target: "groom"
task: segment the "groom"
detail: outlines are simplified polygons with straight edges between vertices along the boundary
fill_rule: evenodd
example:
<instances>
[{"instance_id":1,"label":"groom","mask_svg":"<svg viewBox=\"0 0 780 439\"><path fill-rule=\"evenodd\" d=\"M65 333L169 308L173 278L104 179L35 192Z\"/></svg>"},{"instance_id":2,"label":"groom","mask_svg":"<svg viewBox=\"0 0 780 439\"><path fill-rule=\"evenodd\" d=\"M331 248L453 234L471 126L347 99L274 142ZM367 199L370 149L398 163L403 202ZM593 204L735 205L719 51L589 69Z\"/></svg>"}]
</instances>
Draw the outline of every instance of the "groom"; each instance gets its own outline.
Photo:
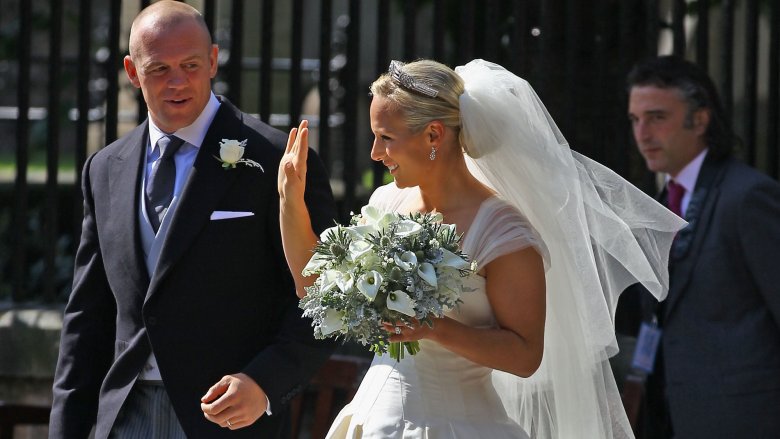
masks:
<instances>
[{"instance_id":1,"label":"groom","mask_svg":"<svg viewBox=\"0 0 780 439\"><path fill-rule=\"evenodd\" d=\"M123 60L130 83L142 90L150 118L126 135L89 158L83 172L84 217L80 244L76 257L73 290L65 311L49 432L51 438L86 438L95 425L95 437L164 438L281 437L288 425L287 405L331 353L332 345L314 341L309 321L301 318L291 276L285 262L280 237L276 173L287 137L212 94L209 81L216 75L218 48L213 44L202 16L186 3L159 1L140 12L130 31L130 55ZM306 199L315 233L332 224L335 210L323 164L310 152ZM219 155L222 140L246 141L241 161Z\"/></svg>"}]
</instances>

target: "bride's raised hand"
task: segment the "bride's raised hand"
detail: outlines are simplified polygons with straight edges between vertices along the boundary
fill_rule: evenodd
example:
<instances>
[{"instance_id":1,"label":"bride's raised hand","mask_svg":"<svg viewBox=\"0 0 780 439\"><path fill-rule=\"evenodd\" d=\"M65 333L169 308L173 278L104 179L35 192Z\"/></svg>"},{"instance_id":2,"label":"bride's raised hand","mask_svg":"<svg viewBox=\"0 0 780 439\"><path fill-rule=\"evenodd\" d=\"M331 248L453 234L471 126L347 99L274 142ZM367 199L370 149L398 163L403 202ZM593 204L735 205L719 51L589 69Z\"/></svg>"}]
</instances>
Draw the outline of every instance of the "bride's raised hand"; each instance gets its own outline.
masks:
<instances>
[{"instance_id":1,"label":"bride's raised hand","mask_svg":"<svg viewBox=\"0 0 780 439\"><path fill-rule=\"evenodd\" d=\"M308 145L308 121L303 119L298 128L293 128L290 132L285 152L281 160L278 172L278 191L282 202L298 201L303 202L305 189L307 167Z\"/></svg>"},{"instance_id":2,"label":"bride's raised hand","mask_svg":"<svg viewBox=\"0 0 780 439\"><path fill-rule=\"evenodd\" d=\"M301 272L311 257L311 253L318 239L312 228L311 221L304 198L306 182L308 149L308 121L302 120L298 128L293 128L290 132L286 148L280 162L278 173L278 190L280 198L279 215L283 249L296 286L296 294L300 297L306 296L305 288L313 284L316 276L303 277Z\"/></svg>"}]
</instances>

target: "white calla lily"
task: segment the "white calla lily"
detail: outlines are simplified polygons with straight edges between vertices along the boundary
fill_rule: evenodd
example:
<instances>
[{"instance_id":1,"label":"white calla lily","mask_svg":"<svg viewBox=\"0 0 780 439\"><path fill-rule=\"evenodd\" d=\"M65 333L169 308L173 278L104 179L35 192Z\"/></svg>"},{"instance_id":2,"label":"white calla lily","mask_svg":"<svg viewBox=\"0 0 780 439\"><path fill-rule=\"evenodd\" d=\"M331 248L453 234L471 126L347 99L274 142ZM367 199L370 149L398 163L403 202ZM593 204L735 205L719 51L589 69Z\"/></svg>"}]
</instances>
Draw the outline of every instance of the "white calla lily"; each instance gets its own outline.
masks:
<instances>
[{"instance_id":1,"label":"white calla lily","mask_svg":"<svg viewBox=\"0 0 780 439\"><path fill-rule=\"evenodd\" d=\"M369 255L372 249L372 245L368 242L363 240L355 240L350 243L349 248L349 258L353 261L357 261L363 257Z\"/></svg>"},{"instance_id":2,"label":"white calla lily","mask_svg":"<svg viewBox=\"0 0 780 439\"><path fill-rule=\"evenodd\" d=\"M370 225L365 225L351 226L344 229L355 239L363 239L369 235L369 234L376 233L377 230L374 225Z\"/></svg>"},{"instance_id":3,"label":"white calla lily","mask_svg":"<svg viewBox=\"0 0 780 439\"><path fill-rule=\"evenodd\" d=\"M345 328L343 321L344 313L333 309L325 309L325 315L320 327L321 332L324 337L332 333L340 331Z\"/></svg>"},{"instance_id":4,"label":"white calla lily","mask_svg":"<svg viewBox=\"0 0 780 439\"><path fill-rule=\"evenodd\" d=\"M427 283L434 288L437 287L437 279L435 269L433 265L427 262L423 262L418 268L418 275Z\"/></svg>"},{"instance_id":5,"label":"white calla lily","mask_svg":"<svg viewBox=\"0 0 780 439\"><path fill-rule=\"evenodd\" d=\"M373 302L380 288L383 281L383 277L379 272L372 270L359 277L357 284L357 289L369 299Z\"/></svg>"},{"instance_id":6,"label":"white calla lily","mask_svg":"<svg viewBox=\"0 0 780 439\"><path fill-rule=\"evenodd\" d=\"M414 235L422 231L422 226L418 223L414 221L410 220L402 220L397 222L397 226L395 230L395 235L402 237L406 237Z\"/></svg>"},{"instance_id":7,"label":"white calla lily","mask_svg":"<svg viewBox=\"0 0 780 439\"><path fill-rule=\"evenodd\" d=\"M377 223L376 226L378 230L384 229L393 223L399 221L399 216L394 213L384 213Z\"/></svg>"},{"instance_id":8,"label":"white calla lily","mask_svg":"<svg viewBox=\"0 0 780 439\"><path fill-rule=\"evenodd\" d=\"M318 253L315 253L304 268L302 272L303 276L308 276L315 273L319 272L321 268L325 266L328 262L329 259Z\"/></svg>"},{"instance_id":9,"label":"white calla lily","mask_svg":"<svg viewBox=\"0 0 780 439\"><path fill-rule=\"evenodd\" d=\"M347 293L353 288L354 284L354 276L350 273L340 273L340 275L336 281L336 283L339 288L343 293Z\"/></svg>"},{"instance_id":10,"label":"white calla lily","mask_svg":"<svg viewBox=\"0 0 780 439\"><path fill-rule=\"evenodd\" d=\"M406 293L400 290L396 290L388 294L387 303L387 308L399 312L408 316L413 317L416 315L414 308L415 304L414 300L409 297Z\"/></svg>"},{"instance_id":11,"label":"white calla lily","mask_svg":"<svg viewBox=\"0 0 780 439\"><path fill-rule=\"evenodd\" d=\"M398 221L400 217L397 214L389 212L385 212L375 206L368 205L361 207L361 221L357 227L361 227L361 232L365 229L371 228L370 232L374 232L382 230L392 223Z\"/></svg>"},{"instance_id":12,"label":"white calla lily","mask_svg":"<svg viewBox=\"0 0 780 439\"><path fill-rule=\"evenodd\" d=\"M442 266L446 266L462 270L467 270L470 268L470 264L466 260L452 252L441 247L442 255L442 261L438 265Z\"/></svg>"},{"instance_id":13,"label":"white calla lily","mask_svg":"<svg viewBox=\"0 0 780 439\"><path fill-rule=\"evenodd\" d=\"M394 257L395 264L400 268L405 271L411 271L417 264L417 258L414 252L408 251L404 251L401 255L395 254Z\"/></svg>"},{"instance_id":14,"label":"white calla lily","mask_svg":"<svg viewBox=\"0 0 780 439\"><path fill-rule=\"evenodd\" d=\"M324 293L329 291L336 287L341 277L341 273L339 271L330 269L332 270L327 270L321 274L320 278L321 280L320 288L320 292Z\"/></svg>"},{"instance_id":15,"label":"white calla lily","mask_svg":"<svg viewBox=\"0 0 780 439\"><path fill-rule=\"evenodd\" d=\"M364 223L372 225L378 223L384 214L384 212L374 206L366 205L361 208L361 215Z\"/></svg>"},{"instance_id":16,"label":"white calla lily","mask_svg":"<svg viewBox=\"0 0 780 439\"><path fill-rule=\"evenodd\" d=\"M332 232L334 233L337 232L340 226L336 226L330 227L324 230L320 235L320 242L325 243L329 242L328 239L329 234Z\"/></svg>"}]
</instances>

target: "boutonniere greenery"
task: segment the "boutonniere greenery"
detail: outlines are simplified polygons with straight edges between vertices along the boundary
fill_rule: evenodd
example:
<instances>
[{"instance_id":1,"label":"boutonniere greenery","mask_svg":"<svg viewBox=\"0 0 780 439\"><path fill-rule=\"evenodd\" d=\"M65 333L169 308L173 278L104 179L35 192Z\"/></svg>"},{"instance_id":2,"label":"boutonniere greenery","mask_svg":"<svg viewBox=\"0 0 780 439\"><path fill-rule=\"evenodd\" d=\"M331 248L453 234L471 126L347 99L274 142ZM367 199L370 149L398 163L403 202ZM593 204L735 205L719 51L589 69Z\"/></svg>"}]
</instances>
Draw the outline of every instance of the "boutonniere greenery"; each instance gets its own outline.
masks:
<instances>
[{"instance_id":1,"label":"boutonniere greenery","mask_svg":"<svg viewBox=\"0 0 780 439\"><path fill-rule=\"evenodd\" d=\"M227 139L223 139L220 143L220 157L214 157L221 162L224 169L231 169L236 168L238 164L258 168L263 172L264 172L262 165L252 160L243 158L247 139L242 141Z\"/></svg>"}]
</instances>

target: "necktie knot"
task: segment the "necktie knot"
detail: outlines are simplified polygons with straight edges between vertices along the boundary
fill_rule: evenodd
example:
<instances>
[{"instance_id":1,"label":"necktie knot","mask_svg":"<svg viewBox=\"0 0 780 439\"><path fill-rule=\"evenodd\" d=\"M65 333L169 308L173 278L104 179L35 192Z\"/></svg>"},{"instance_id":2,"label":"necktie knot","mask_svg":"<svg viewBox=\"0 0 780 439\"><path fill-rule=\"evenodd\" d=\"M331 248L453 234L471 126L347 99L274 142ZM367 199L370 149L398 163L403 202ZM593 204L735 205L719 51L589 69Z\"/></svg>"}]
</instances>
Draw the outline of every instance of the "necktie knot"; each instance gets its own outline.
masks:
<instances>
[{"instance_id":1,"label":"necktie knot","mask_svg":"<svg viewBox=\"0 0 780 439\"><path fill-rule=\"evenodd\" d=\"M682 217L682 199L685 193L685 188L681 185L677 183L673 180L669 180L667 184L667 204L669 209L673 212Z\"/></svg>"},{"instance_id":2,"label":"necktie knot","mask_svg":"<svg viewBox=\"0 0 780 439\"><path fill-rule=\"evenodd\" d=\"M157 143L158 147L160 150L160 159L168 159L172 157L182 145L184 142L181 138L171 135L167 135L160 138Z\"/></svg>"}]
</instances>

